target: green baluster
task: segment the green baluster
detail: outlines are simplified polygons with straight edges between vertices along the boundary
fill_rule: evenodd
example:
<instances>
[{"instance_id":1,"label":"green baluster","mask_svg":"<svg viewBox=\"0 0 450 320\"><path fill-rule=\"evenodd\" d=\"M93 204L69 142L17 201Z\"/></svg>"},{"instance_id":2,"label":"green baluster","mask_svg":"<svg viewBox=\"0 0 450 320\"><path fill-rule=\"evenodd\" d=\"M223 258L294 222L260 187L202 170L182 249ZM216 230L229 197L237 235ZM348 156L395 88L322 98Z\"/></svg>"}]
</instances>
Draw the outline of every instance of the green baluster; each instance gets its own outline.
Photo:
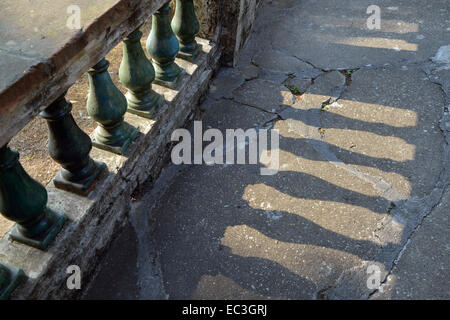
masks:
<instances>
[{"instance_id":1,"label":"green baluster","mask_svg":"<svg viewBox=\"0 0 450 320\"><path fill-rule=\"evenodd\" d=\"M180 43L180 49L177 57L193 62L200 52L200 48L194 37L199 33L200 27L195 11L193 0L176 0L176 7L174 16L172 20L171 26Z\"/></svg>"},{"instance_id":2,"label":"green baluster","mask_svg":"<svg viewBox=\"0 0 450 320\"><path fill-rule=\"evenodd\" d=\"M25 277L24 272L20 269L2 264L0 264L0 300L7 300L13 291L20 283Z\"/></svg>"},{"instance_id":3,"label":"green baluster","mask_svg":"<svg viewBox=\"0 0 450 320\"><path fill-rule=\"evenodd\" d=\"M9 233L11 239L40 249L45 250L61 229L65 219L63 215L52 210L47 207L47 191L41 184L31 178L24 170L19 161L19 156L18 152L9 148L6 145L0 149L0 211L4 217L17 223Z\"/></svg>"},{"instance_id":4,"label":"green baluster","mask_svg":"<svg viewBox=\"0 0 450 320\"><path fill-rule=\"evenodd\" d=\"M119 73L119 77L124 86L128 89L126 96L128 104L128 112L136 114L143 117L150 118L152 114L162 103L163 97L152 90L151 84L155 78L155 71L153 65L146 57L141 45L140 40L142 36L142 32L138 29L130 34L123 42L123 59L120 66Z\"/></svg>"},{"instance_id":5,"label":"green baluster","mask_svg":"<svg viewBox=\"0 0 450 320\"><path fill-rule=\"evenodd\" d=\"M103 163L95 162L89 155L92 148L92 143L88 135L83 132L76 124L71 113L72 108L72 104L66 101L64 93L40 114L41 117L47 120L49 135L49 140L48 147L49 153L53 160L62 165L62 169L53 180L56 187L83 195L87 195L95 185L107 166Z\"/></svg>"},{"instance_id":6,"label":"green baluster","mask_svg":"<svg viewBox=\"0 0 450 320\"><path fill-rule=\"evenodd\" d=\"M155 83L169 87L173 89L185 70L181 68L175 63L175 58L179 50L179 44L177 39L171 28L170 21L170 13L171 9L168 2L153 14L152 25L152 29L146 43L146 49L152 58L156 72L156 76Z\"/></svg>"},{"instance_id":7,"label":"green baluster","mask_svg":"<svg viewBox=\"0 0 450 320\"><path fill-rule=\"evenodd\" d=\"M138 133L138 129L125 122L124 117L127 107L127 102L125 97L119 89L114 85L108 72L109 62L105 59L103 59L88 71L90 88L87 103L87 108L88 114L99 124L93 133L92 140L93 145L99 148L119 154L123 154L129 145Z\"/></svg>"}]
</instances>

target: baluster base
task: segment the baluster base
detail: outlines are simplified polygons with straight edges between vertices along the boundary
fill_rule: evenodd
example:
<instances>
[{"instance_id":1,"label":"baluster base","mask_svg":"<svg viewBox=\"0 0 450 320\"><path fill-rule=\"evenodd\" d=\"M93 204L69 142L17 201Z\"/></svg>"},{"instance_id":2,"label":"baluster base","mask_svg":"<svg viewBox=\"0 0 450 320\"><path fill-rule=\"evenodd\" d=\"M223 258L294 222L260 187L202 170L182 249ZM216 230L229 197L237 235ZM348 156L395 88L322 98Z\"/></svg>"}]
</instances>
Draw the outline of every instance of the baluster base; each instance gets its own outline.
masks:
<instances>
[{"instance_id":1,"label":"baluster base","mask_svg":"<svg viewBox=\"0 0 450 320\"><path fill-rule=\"evenodd\" d=\"M106 164L101 162L93 161L95 168L92 174L85 178L84 180L75 182L73 181L69 181L63 178L62 174L62 170L58 172L53 180L55 187L69 192L75 193L82 196L86 196L92 191L95 186L102 178L105 172L106 168Z\"/></svg>"},{"instance_id":2,"label":"baluster base","mask_svg":"<svg viewBox=\"0 0 450 320\"><path fill-rule=\"evenodd\" d=\"M102 134L99 135L100 139L97 136L98 129L103 130L99 125L92 135L91 138L93 146L103 150L115 153L121 155L123 155L131 142L135 139L139 132L139 127L135 127L131 125L126 122L122 122L120 129L119 127L120 134L127 138L121 140L119 144L110 144L104 143L108 139L102 139Z\"/></svg>"},{"instance_id":3,"label":"baluster base","mask_svg":"<svg viewBox=\"0 0 450 320\"><path fill-rule=\"evenodd\" d=\"M150 119L153 113L161 106L164 101L164 97L152 90L145 97L141 98L129 92L126 95L127 101L128 103L127 112L146 118Z\"/></svg>"},{"instance_id":4,"label":"baluster base","mask_svg":"<svg viewBox=\"0 0 450 320\"><path fill-rule=\"evenodd\" d=\"M6 269L9 274L10 281L9 282L4 288L0 288L0 300L7 300L16 287L22 282L25 277L25 273L20 269L18 268L5 265L1 265Z\"/></svg>"},{"instance_id":5,"label":"baluster base","mask_svg":"<svg viewBox=\"0 0 450 320\"><path fill-rule=\"evenodd\" d=\"M202 50L201 51L201 46L197 43L195 43L195 46L192 52L183 52L183 47L181 47L177 55L178 58L191 62L194 62Z\"/></svg>"},{"instance_id":6,"label":"baluster base","mask_svg":"<svg viewBox=\"0 0 450 320\"><path fill-rule=\"evenodd\" d=\"M176 66L179 70L179 71L174 78L169 81L160 79L159 76L162 72L160 71L161 69L155 63L155 67L157 76L153 82L155 84L157 84L171 89L175 89L176 88L179 81L185 73L185 69L178 66Z\"/></svg>"},{"instance_id":7,"label":"baluster base","mask_svg":"<svg viewBox=\"0 0 450 320\"><path fill-rule=\"evenodd\" d=\"M15 241L21 243L34 247L41 250L46 250L48 246L53 240L62 228L63 225L67 218L62 214L46 207L44 210L44 214L49 216L52 221L52 225L45 233L34 238L30 238L23 235L19 230L17 224L10 230L9 235L10 238Z\"/></svg>"}]
</instances>

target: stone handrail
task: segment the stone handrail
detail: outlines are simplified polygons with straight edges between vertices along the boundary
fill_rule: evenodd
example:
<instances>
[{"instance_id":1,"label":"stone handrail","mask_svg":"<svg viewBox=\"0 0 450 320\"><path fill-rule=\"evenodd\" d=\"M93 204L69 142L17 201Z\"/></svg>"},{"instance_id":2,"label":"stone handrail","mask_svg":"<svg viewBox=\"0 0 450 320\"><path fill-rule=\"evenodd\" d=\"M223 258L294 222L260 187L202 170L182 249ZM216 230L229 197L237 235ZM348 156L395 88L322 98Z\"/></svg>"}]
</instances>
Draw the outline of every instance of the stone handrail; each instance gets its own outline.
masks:
<instances>
[{"instance_id":1,"label":"stone handrail","mask_svg":"<svg viewBox=\"0 0 450 320\"><path fill-rule=\"evenodd\" d=\"M74 1L47 1L39 0L21 4L14 0L0 0L0 23L3 31L0 35L0 55L2 59L2 79L0 83L0 145L4 145L42 110L69 89L71 85L129 34L150 18L152 14L168 0L106 0L98 1L86 0L76 1L80 9L83 26L82 30L70 29L66 26L69 15L67 11Z\"/></svg>"}]
</instances>

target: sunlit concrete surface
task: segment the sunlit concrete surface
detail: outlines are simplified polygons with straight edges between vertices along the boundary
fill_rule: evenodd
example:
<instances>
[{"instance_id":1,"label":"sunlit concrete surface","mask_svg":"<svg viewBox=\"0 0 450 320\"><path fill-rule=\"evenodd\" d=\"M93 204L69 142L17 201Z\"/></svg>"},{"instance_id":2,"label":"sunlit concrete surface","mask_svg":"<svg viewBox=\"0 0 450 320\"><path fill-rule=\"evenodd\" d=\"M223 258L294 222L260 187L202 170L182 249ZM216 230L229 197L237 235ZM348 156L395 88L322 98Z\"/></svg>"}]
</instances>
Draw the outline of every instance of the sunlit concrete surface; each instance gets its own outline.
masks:
<instances>
[{"instance_id":1,"label":"sunlit concrete surface","mask_svg":"<svg viewBox=\"0 0 450 320\"><path fill-rule=\"evenodd\" d=\"M87 298L127 296L149 297L144 272L139 276L139 269L151 267L161 297L171 299L358 299L449 298L449 206L450 70L446 46L450 46L450 3L446 0L427 2L417 0L381 1L381 30L367 30L369 0L266 0L259 12L254 31L235 68L222 69L212 84L210 94L201 106L203 127L224 129L273 128L279 130L280 172L271 176L260 176L261 165L200 165L168 166L161 181L153 183L163 190L148 193L137 206L137 215L148 217L151 245L137 241L137 252L150 250L154 259L144 266L134 258L111 267L114 257L113 253ZM107 279L118 277L131 268L137 268L136 285L131 289L126 286L110 288ZM372 265L379 267L381 289L367 286L367 268ZM127 250L127 242L122 242L116 250Z\"/></svg>"}]
</instances>

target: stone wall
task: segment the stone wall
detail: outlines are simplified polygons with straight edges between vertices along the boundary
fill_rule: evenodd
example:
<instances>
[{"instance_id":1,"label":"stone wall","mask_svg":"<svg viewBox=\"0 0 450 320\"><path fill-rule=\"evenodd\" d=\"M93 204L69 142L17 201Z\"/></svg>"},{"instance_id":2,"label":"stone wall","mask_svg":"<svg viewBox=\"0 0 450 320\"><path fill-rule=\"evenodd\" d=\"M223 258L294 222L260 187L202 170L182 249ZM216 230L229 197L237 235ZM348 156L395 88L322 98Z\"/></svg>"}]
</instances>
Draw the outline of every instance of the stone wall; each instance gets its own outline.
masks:
<instances>
[{"instance_id":1,"label":"stone wall","mask_svg":"<svg viewBox=\"0 0 450 320\"><path fill-rule=\"evenodd\" d=\"M261 4L262 0L194 0L197 9L197 13L201 26L200 38L201 37L220 43L223 51L222 64L229 66L233 66L240 51L245 44L251 32L255 19L258 6Z\"/></svg>"},{"instance_id":2,"label":"stone wall","mask_svg":"<svg viewBox=\"0 0 450 320\"><path fill-rule=\"evenodd\" d=\"M235 49L233 55L233 60L236 60L240 51L244 46L251 33L256 16L258 6L261 2L261 0L241 0L240 6L240 10L238 19L237 24L237 29L235 43Z\"/></svg>"},{"instance_id":3,"label":"stone wall","mask_svg":"<svg viewBox=\"0 0 450 320\"><path fill-rule=\"evenodd\" d=\"M220 23L218 23L220 16L220 6L219 2L223 0L194 0L194 2L198 18L201 26L200 30L199 37L203 38L217 42L220 32Z\"/></svg>"}]
</instances>

